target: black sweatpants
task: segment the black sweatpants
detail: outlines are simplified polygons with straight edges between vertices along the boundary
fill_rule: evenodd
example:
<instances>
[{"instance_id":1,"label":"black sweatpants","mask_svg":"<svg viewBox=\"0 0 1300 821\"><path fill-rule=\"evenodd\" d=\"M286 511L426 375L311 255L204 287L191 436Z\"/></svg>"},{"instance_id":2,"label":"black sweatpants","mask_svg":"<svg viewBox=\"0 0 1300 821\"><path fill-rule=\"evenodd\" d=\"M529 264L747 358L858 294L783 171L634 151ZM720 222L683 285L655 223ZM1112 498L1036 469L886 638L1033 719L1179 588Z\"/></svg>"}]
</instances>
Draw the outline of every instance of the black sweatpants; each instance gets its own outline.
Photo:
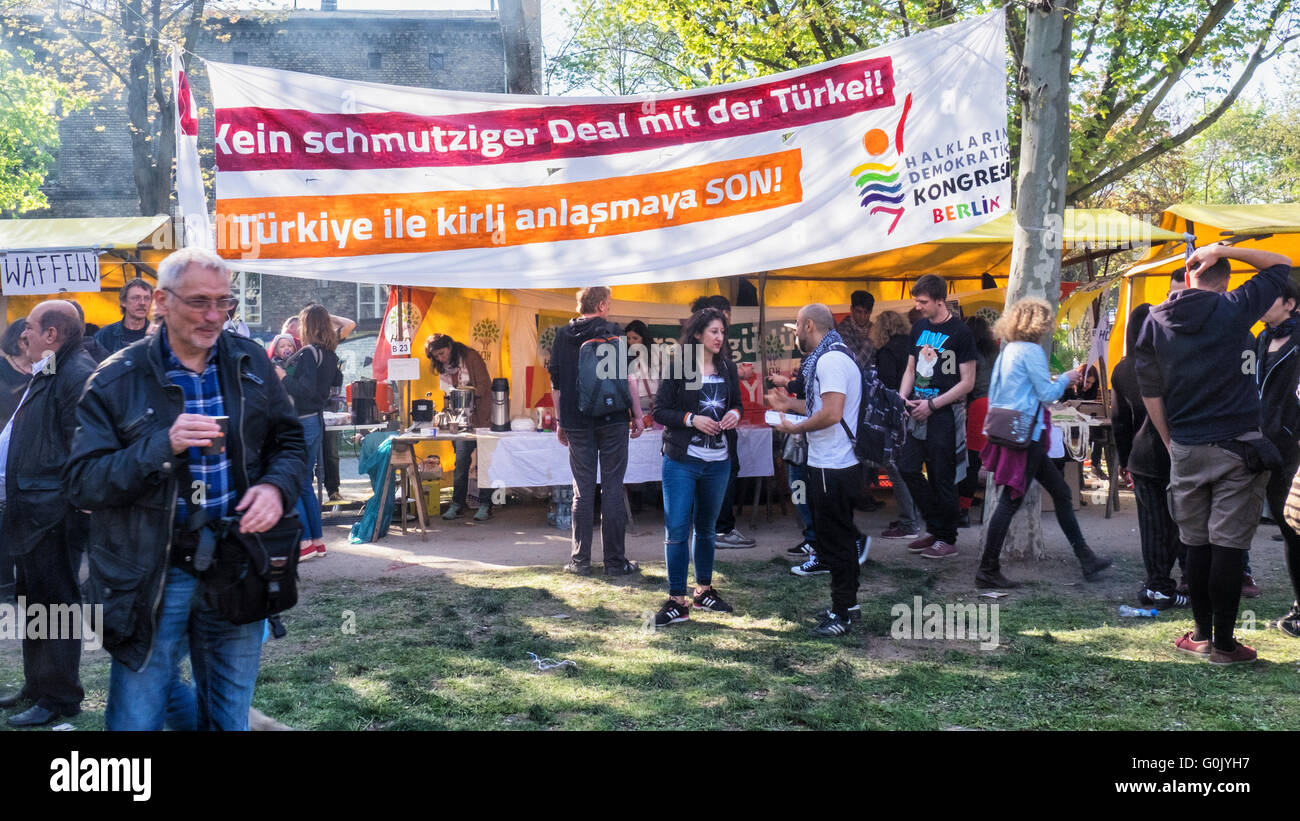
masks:
<instances>
[{"instance_id":1,"label":"black sweatpants","mask_svg":"<svg viewBox=\"0 0 1300 821\"><path fill-rule=\"evenodd\" d=\"M83 640L79 638L28 638L24 635L22 649L25 683L22 692L46 709L70 712L78 708L85 694L78 675ZM80 605L82 598L78 582L78 569L81 553L69 544L66 524L61 523L33 550L17 557L16 592L19 597L25 596L28 605L41 604L49 614L53 605ZM47 623L48 629L53 632L61 620L64 628L72 629L68 619L53 619ZM81 620L81 612L76 612L73 618Z\"/></svg>"},{"instance_id":2,"label":"black sweatpants","mask_svg":"<svg viewBox=\"0 0 1300 821\"><path fill-rule=\"evenodd\" d=\"M1146 575L1145 587L1172 597L1177 589L1172 573L1175 562L1185 563L1185 547L1181 544L1177 527L1171 517L1168 506L1167 487L1169 481L1132 474L1138 517L1138 526Z\"/></svg>"},{"instance_id":3,"label":"black sweatpants","mask_svg":"<svg viewBox=\"0 0 1300 821\"><path fill-rule=\"evenodd\" d=\"M1241 595L1242 579L1248 551L1243 549L1212 545L1189 546L1187 550L1186 574L1196 630L1195 638L1201 640L1212 638L1214 648L1229 653L1237 647L1233 636Z\"/></svg>"},{"instance_id":4,"label":"black sweatpants","mask_svg":"<svg viewBox=\"0 0 1300 821\"><path fill-rule=\"evenodd\" d=\"M863 492L862 470L860 465L841 469L807 468L808 493L817 539L817 556L830 570L831 610L843 619L848 617L848 609L856 604L860 569L857 560L857 545L858 531L853 523L854 507L859 501Z\"/></svg>"},{"instance_id":5,"label":"black sweatpants","mask_svg":"<svg viewBox=\"0 0 1300 821\"><path fill-rule=\"evenodd\" d=\"M323 477L324 484L327 494L333 494L338 493L340 489L339 452L341 437L341 431L324 431L323 438L323 454L321 462L324 476Z\"/></svg>"},{"instance_id":6,"label":"black sweatpants","mask_svg":"<svg viewBox=\"0 0 1300 821\"><path fill-rule=\"evenodd\" d=\"M1300 534L1287 524L1283 512L1292 480L1300 466L1300 461L1289 460L1281 469L1272 472L1266 490L1266 496L1271 516L1280 527L1285 545L1285 558L1297 603L1300 602Z\"/></svg>"},{"instance_id":7,"label":"black sweatpants","mask_svg":"<svg viewBox=\"0 0 1300 821\"><path fill-rule=\"evenodd\" d=\"M927 439L921 440L909 436L903 446L898 465L914 501L925 521L926 529L939 541L954 545L957 539L959 516L959 498L956 483L956 438L955 418L951 407L941 407L927 418Z\"/></svg>"}]
</instances>

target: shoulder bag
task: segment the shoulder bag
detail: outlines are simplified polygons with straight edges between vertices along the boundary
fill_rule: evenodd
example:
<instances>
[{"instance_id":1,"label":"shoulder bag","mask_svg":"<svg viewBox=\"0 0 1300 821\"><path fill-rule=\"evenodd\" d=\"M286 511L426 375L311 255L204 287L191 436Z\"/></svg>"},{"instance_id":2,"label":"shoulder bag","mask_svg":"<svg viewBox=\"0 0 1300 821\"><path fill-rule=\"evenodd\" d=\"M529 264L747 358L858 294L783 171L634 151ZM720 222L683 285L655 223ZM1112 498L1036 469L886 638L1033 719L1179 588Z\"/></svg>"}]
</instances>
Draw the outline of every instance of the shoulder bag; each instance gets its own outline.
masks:
<instances>
[{"instance_id":1,"label":"shoulder bag","mask_svg":"<svg viewBox=\"0 0 1300 821\"><path fill-rule=\"evenodd\" d=\"M989 404L982 431L989 441L1001 447L1013 450L1026 450L1029 446L1038 414L1036 408L1034 413L1027 413L1013 408L997 407ZM989 393L990 399L997 394L1001 381L1002 360L1000 355L994 371Z\"/></svg>"}]
</instances>

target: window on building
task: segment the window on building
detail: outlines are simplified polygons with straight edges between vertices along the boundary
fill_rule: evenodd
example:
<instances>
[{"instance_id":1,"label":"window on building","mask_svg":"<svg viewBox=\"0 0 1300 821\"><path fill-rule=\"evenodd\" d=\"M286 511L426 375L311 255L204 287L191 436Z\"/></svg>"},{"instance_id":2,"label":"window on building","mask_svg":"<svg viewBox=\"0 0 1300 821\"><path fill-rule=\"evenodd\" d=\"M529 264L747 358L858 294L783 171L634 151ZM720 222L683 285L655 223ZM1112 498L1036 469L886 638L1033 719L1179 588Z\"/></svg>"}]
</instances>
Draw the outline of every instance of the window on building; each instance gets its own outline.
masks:
<instances>
[{"instance_id":1,"label":"window on building","mask_svg":"<svg viewBox=\"0 0 1300 821\"><path fill-rule=\"evenodd\" d=\"M428 56L428 69L435 71L441 71L444 67L444 55L440 53L430 53Z\"/></svg>"},{"instance_id":2,"label":"window on building","mask_svg":"<svg viewBox=\"0 0 1300 821\"><path fill-rule=\"evenodd\" d=\"M249 62L249 56L247 51L241 51L237 50L232 53L233 64L247 65Z\"/></svg>"},{"instance_id":3,"label":"window on building","mask_svg":"<svg viewBox=\"0 0 1300 821\"><path fill-rule=\"evenodd\" d=\"M251 328L256 328L262 326L261 307L261 274L252 272L239 272L234 279L234 295L241 301L236 313Z\"/></svg>"},{"instance_id":4,"label":"window on building","mask_svg":"<svg viewBox=\"0 0 1300 821\"><path fill-rule=\"evenodd\" d=\"M358 284L358 321L373 319L382 319L388 300L388 285Z\"/></svg>"},{"instance_id":5,"label":"window on building","mask_svg":"<svg viewBox=\"0 0 1300 821\"><path fill-rule=\"evenodd\" d=\"M382 68L382 52L370 52L368 56L369 69L378 69Z\"/></svg>"}]
</instances>

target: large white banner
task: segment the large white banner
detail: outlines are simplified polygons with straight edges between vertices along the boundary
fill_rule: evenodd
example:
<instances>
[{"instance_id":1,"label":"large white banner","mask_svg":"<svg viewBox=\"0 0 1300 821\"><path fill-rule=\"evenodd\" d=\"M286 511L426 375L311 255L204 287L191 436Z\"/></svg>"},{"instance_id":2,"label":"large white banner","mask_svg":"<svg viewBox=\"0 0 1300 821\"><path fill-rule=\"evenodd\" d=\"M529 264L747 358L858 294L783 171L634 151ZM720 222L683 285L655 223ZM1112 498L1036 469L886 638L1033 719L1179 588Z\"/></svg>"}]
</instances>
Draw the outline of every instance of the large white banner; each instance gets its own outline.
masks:
<instances>
[{"instance_id":1,"label":"large white banner","mask_svg":"<svg viewBox=\"0 0 1300 821\"><path fill-rule=\"evenodd\" d=\"M562 98L459 93L355 82L249 66L207 63L214 99L218 250L245 270L365 282L466 287L562 287L719 277L841 259L940 238L973 228L1010 209L1004 17L1001 11L820 65L742 83L652 97Z\"/></svg>"}]
</instances>

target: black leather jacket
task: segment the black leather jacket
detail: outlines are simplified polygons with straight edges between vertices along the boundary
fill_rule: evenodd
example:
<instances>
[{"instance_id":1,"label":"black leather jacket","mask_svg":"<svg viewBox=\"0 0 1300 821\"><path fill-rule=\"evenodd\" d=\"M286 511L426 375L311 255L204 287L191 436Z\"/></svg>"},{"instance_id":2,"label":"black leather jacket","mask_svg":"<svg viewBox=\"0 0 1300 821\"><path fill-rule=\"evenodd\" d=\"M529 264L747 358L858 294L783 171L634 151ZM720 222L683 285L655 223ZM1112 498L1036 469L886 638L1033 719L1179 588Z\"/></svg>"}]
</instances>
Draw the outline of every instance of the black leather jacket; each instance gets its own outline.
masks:
<instances>
[{"instance_id":1,"label":"black leather jacket","mask_svg":"<svg viewBox=\"0 0 1300 821\"><path fill-rule=\"evenodd\" d=\"M73 506L93 511L87 554L90 571L88 601L104 603L104 646L117 660L138 671L148 660L162 600L180 480L188 478L187 454L173 454L168 430L184 408L184 392L167 378L160 333L127 346L100 365L91 377L77 409L78 428L63 478ZM263 349L253 341L223 332L218 339L218 377L229 422L228 450L237 499L253 484L268 483L280 490L285 511L291 511L305 473L306 448L303 430Z\"/></svg>"},{"instance_id":2,"label":"black leather jacket","mask_svg":"<svg viewBox=\"0 0 1300 821\"><path fill-rule=\"evenodd\" d=\"M1267 331L1262 331L1256 339L1256 378L1261 400L1261 430L1279 449L1288 465L1294 463L1300 455L1300 401L1297 397L1296 387L1300 379L1300 346L1297 338L1300 334L1293 334L1277 352L1277 358L1270 367L1265 367L1269 342Z\"/></svg>"},{"instance_id":3,"label":"black leather jacket","mask_svg":"<svg viewBox=\"0 0 1300 821\"><path fill-rule=\"evenodd\" d=\"M685 378L666 378L661 381L656 397L653 417L655 422L664 425L661 452L676 461L687 461L690 441L695 432L695 428L685 423L686 414L696 412L699 407L699 389L690 389ZM727 410L736 410L743 414L743 408L737 367L729 358L719 357L727 384ZM739 469L739 460L737 447L738 435L734 428L724 432L733 469Z\"/></svg>"},{"instance_id":4,"label":"black leather jacket","mask_svg":"<svg viewBox=\"0 0 1300 821\"><path fill-rule=\"evenodd\" d=\"M11 556L25 555L48 541L48 534L75 512L63 491L61 472L67 460L76 425L76 406L87 379L96 365L78 343L74 346L64 345L55 356L52 367L37 373L30 382L26 400L14 415L6 468L6 510L0 539Z\"/></svg>"}]
</instances>

